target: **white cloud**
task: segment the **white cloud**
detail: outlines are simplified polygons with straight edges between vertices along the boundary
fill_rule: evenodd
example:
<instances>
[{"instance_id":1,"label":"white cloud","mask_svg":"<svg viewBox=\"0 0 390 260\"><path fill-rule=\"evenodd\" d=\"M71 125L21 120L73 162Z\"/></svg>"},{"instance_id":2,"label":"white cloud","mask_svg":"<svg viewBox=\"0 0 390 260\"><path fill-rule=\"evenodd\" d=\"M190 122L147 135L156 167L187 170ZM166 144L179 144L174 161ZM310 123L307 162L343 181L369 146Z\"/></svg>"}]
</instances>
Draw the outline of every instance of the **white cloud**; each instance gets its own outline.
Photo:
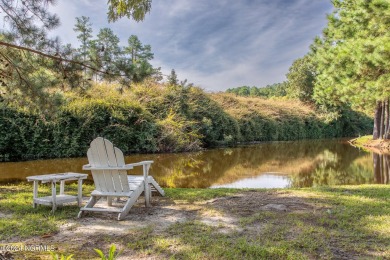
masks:
<instances>
[{"instance_id":1,"label":"white cloud","mask_svg":"<svg viewBox=\"0 0 390 260\"><path fill-rule=\"evenodd\" d=\"M150 44L155 55L154 66L162 66L164 74L169 74L173 67L181 80L185 78L208 90L224 90L228 88L243 85L254 85L261 86L283 81L290 65L296 59L304 55L315 36L319 35L326 22L325 14L331 12L331 4L327 1L298 0L252 1L234 1L220 0L216 1L200 0L177 0L153 1L151 13L146 16L146 21L139 23L125 19L109 25L106 18L107 7L105 1L81 0L59 1L59 5L53 9L61 16L62 25L57 32L65 42L77 43L73 29L75 17L83 15L91 17L95 34L100 28L109 26L120 37L122 44L126 44L127 38L132 34L136 34L144 44Z\"/></svg>"}]
</instances>

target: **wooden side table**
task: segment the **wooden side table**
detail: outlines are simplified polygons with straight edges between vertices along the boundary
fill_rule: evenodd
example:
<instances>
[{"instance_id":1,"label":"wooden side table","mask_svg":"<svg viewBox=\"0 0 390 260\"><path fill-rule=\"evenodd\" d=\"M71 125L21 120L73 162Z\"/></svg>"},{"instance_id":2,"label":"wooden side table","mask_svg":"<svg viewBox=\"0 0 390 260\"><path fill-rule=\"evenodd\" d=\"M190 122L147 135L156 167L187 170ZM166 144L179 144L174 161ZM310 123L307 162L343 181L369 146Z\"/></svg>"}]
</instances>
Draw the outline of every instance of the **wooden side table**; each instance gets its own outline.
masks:
<instances>
[{"instance_id":1,"label":"wooden side table","mask_svg":"<svg viewBox=\"0 0 390 260\"><path fill-rule=\"evenodd\" d=\"M33 181L33 207L35 208L39 204L52 206L52 212L56 211L57 205L61 205L65 203L74 202L78 202L78 206L81 207L82 197L82 180L87 178L89 174L84 174L69 172L65 173L62 173L32 176L27 177L28 182ZM76 180L78 181L78 192L77 196L67 195L64 193L65 187L65 181ZM46 183L51 182L52 192L52 196L38 197L38 185L39 181ZM60 193L61 194L57 195L56 188L56 183L60 181Z\"/></svg>"}]
</instances>

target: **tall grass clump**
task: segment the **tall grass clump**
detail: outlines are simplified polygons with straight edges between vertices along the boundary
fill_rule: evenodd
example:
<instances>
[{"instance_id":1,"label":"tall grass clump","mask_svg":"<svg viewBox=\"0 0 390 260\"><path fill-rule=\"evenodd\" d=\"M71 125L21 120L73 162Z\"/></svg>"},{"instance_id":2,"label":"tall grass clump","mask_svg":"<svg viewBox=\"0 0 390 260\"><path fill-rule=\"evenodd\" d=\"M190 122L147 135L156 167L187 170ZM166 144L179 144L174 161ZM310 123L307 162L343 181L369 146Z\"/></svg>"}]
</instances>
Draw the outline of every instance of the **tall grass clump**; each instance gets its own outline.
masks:
<instances>
[{"instance_id":1,"label":"tall grass clump","mask_svg":"<svg viewBox=\"0 0 390 260\"><path fill-rule=\"evenodd\" d=\"M133 91L136 96L157 119L163 120L169 117L171 113L181 117L183 120L188 122L187 126L196 131L202 146L207 147L223 144L231 144L238 140L239 132L237 121L224 111L222 107L200 88L191 86L187 87L176 85L164 85L151 82L137 85Z\"/></svg>"},{"instance_id":2,"label":"tall grass clump","mask_svg":"<svg viewBox=\"0 0 390 260\"><path fill-rule=\"evenodd\" d=\"M290 100L282 98L278 99L268 99L248 97L239 97L232 94L215 94L211 96L223 109L227 113L238 122L240 131L239 140L243 142L264 141L279 141L308 139L325 138L348 137L364 134L370 131L372 124L372 119L363 114L345 108L340 110L338 117L332 117L315 109L314 107L296 100Z\"/></svg>"}]
</instances>

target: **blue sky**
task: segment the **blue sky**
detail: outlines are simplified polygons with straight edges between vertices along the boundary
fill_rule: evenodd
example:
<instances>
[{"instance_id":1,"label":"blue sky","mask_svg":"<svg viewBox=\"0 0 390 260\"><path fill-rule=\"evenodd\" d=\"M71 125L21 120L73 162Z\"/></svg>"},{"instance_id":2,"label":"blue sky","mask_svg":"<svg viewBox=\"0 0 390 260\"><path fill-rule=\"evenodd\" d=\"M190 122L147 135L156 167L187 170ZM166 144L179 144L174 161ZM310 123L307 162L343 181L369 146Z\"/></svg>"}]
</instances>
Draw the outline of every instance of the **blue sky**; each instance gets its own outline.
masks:
<instances>
[{"instance_id":1,"label":"blue sky","mask_svg":"<svg viewBox=\"0 0 390 260\"><path fill-rule=\"evenodd\" d=\"M175 69L180 80L186 79L208 91L223 91L228 88L246 85L259 87L284 81L288 69L294 60L306 54L315 36L320 35L322 30L326 25L326 15L332 12L332 6L329 0L243 0L239 1L217 0L213 1L203 0L153 0L152 9L143 22L137 23L131 20L123 19L115 23L107 23L107 10L106 1L86 0L61 0L51 10L59 15L61 20L61 26L53 33L60 36L62 42L78 46L76 35L73 29L75 22L75 17L88 16L93 24L94 34L101 28L110 27L121 40L121 45L126 45L128 37L133 34L137 35L144 44L150 44L155 57L152 63L155 67L161 67L164 74L169 75L171 68Z\"/></svg>"}]
</instances>

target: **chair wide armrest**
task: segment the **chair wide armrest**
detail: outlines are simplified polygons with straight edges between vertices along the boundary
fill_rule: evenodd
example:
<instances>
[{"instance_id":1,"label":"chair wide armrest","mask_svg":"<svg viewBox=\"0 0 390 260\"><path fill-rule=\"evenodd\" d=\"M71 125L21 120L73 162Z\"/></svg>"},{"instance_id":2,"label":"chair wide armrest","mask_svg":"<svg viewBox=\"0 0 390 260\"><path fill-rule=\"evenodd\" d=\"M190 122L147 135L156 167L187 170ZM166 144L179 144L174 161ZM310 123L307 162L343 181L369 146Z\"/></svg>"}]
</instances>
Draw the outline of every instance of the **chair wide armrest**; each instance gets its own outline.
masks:
<instances>
[{"instance_id":1,"label":"chair wide armrest","mask_svg":"<svg viewBox=\"0 0 390 260\"><path fill-rule=\"evenodd\" d=\"M102 170L100 171L109 170L128 170L133 169L133 165L129 164L122 166L92 166L89 164L85 165L83 165L82 169L85 170Z\"/></svg>"},{"instance_id":2,"label":"chair wide armrest","mask_svg":"<svg viewBox=\"0 0 390 260\"><path fill-rule=\"evenodd\" d=\"M127 165L131 166L135 167L133 166L138 166L149 165L155 162L153 161L142 161L140 162L128 164Z\"/></svg>"}]
</instances>

